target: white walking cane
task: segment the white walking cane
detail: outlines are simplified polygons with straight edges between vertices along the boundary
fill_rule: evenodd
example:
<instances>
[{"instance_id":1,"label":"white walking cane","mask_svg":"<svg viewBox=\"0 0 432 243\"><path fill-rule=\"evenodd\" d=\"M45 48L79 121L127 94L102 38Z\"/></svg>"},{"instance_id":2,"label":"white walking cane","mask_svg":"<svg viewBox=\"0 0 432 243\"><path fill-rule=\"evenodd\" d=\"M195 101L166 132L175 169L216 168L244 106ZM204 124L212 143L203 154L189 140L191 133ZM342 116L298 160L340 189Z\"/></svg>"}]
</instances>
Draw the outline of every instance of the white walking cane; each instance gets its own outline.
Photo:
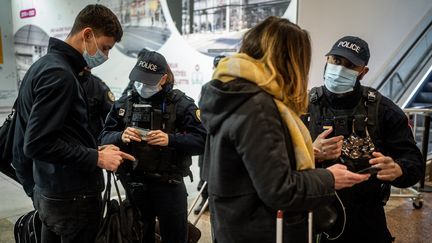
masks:
<instances>
[{"instance_id":1,"label":"white walking cane","mask_svg":"<svg viewBox=\"0 0 432 243\"><path fill-rule=\"evenodd\" d=\"M276 225L276 243L282 243L283 241L283 231L282 233L283 227L283 212L282 210L278 210L277 212Z\"/></svg>"},{"instance_id":2,"label":"white walking cane","mask_svg":"<svg viewBox=\"0 0 432 243\"><path fill-rule=\"evenodd\" d=\"M313 215L312 211L309 211L308 214L308 243L312 243L312 242L313 233L312 235L313 230L312 232L313 226Z\"/></svg>"}]
</instances>

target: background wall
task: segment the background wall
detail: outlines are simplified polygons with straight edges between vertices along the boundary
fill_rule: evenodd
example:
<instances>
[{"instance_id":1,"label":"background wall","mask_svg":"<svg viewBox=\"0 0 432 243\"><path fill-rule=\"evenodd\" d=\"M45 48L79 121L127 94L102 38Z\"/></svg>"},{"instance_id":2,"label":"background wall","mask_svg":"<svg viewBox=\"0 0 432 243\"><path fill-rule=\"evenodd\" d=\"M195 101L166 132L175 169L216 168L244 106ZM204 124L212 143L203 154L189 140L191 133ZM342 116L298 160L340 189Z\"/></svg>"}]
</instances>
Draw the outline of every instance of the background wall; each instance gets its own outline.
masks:
<instances>
[{"instance_id":1,"label":"background wall","mask_svg":"<svg viewBox=\"0 0 432 243\"><path fill-rule=\"evenodd\" d=\"M287 9L259 5L255 10L244 17L241 23L236 21L246 14L231 9L230 29L221 25L220 19L225 17L223 24L229 21L224 13L225 0L211 1L195 1L195 9L202 9L195 16L200 24L194 27L195 34L185 30L185 25L175 21L171 18L186 20L191 16L185 13L185 5L190 4L193 0L63 0L39 0L21 1L0 0L0 22L3 62L0 66L0 108L11 107L20 80L31 63L46 52L47 39L52 36L64 40L69 32L76 14L87 4L98 2L111 8L121 19L125 32L123 40L111 51L109 61L92 71L104 80L118 97L128 81L128 75L136 60L136 51L145 46L149 46L165 55L176 77L177 86L197 101L202 84L210 80L212 73L213 54L208 53L210 49L226 48L231 49L237 48L242 35L246 30L244 26L251 25L250 18L257 19L266 14L280 14L309 31L312 39L313 54L309 87L322 85L322 76L326 53L337 39L345 35L357 35L369 42L371 52L370 71L363 82L369 84L385 71L397 53L410 39L410 34L419 22L432 7L432 0L374 0L352 1L336 0L316 1L312 0L290 1ZM35 16L23 18L21 10L35 9ZM219 13L209 13L209 9L220 8ZM256 4L261 0L249 0L247 4ZM233 4L247 2L240 0L230 0ZM204 25L211 18L217 21Z\"/></svg>"},{"instance_id":2,"label":"background wall","mask_svg":"<svg viewBox=\"0 0 432 243\"><path fill-rule=\"evenodd\" d=\"M295 22L296 9L296 0L289 1L283 0L272 1L268 0L156 0L25 0L13 1L1 0L9 3L1 10L8 13L12 12L12 23L17 74L16 87L21 81L31 64L47 52L47 47L49 36L64 40L67 36L71 28L75 17L82 8L91 3L100 3L110 8L118 17L122 25L124 33L122 40L111 50L108 61L102 65L91 70L110 86L117 99L129 81L129 74L136 61L136 55L143 48L157 51L165 56L176 78L176 86L197 101L203 84L211 79L213 68L213 59L216 55L223 54L227 55L238 50L239 44L244 32L252 26L271 15L284 16Z\"/></svg>"},{"instance_id":3,"label":"background wall","mask_svg":"<svg viewBox=\"0 0 432 243\"><path fill-rule=\"evenodd\" d=\"M371 54L371 57L368 65L370 69L369 73L365 77L363 83L369 84L386 69L388 63L392 61L392 57L396 54L399 49L403 47L404 42L409 41L410 33L425 15L432 7L432 0L367 0L357 1L335 0L318 1L314 0L300 0L298 6L298 24L303 28L309 31L312 39L313 54L309 86L311 87L320 85L324 82L322 78L324 65L326 60L324 55L328 52L333 44L341 37L347 35L353 35L361 37L368 42Z\"/></svg>"},{"instance_id":4,"label":"background wall","mask_svg":"<svg viewBox=\"0 0 432 243\"><path fill-rule=\"evenodd\" d=\"M0 55L2 55L2 60L0 63L0 111L9 112L15 98L17 94L16 71L13 42L12 18L11 7L11 0L0 0L0 36L1 48Z\"/></svg>"}]
</instances>

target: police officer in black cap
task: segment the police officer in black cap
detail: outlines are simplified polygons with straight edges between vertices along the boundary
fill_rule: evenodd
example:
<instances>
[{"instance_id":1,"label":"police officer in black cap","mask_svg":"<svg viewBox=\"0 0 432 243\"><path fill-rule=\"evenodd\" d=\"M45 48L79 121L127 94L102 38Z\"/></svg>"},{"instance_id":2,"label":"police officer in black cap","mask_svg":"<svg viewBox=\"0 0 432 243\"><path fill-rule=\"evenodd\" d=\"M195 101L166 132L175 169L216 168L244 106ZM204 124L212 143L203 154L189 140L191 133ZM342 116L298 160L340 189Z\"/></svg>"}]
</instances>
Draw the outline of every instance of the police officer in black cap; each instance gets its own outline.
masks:
<instances>
[{"instance_id":1,"label":"police officer in black cap","mask_svg":"<svg viewBox=\"0 0 432 243\"><path fill-rule=\"evenodd\" d=\"M324 86L313 88L310 92L309 117L309 127L313 140L317 167L326 167L335 163L345 164L350 170L359 173L368 173L372 174L368 181L337 191L345 210L336 203L338 210L338 219L333 228L320 235L321 242L372 242L385 243L394 241L387 227L385 215L383 207L388 199L390 192L390 185L401 188L411 186L418 182L422 173L422 156L414 140L407 118L403 112L397 105L374 89L359 84L369 70L367 66L370 56L368 44L360 38L352 36L345 36L337 41L326 55L327 59L324 75Z\"/></svg>"},{"instance_id":2,"label":"police officer in black cap","mask_svg":"<svg viewBox=\"0 0 432 243\"><path fill-rule=\"evenodd\" d=\"M134 84L131 94L123 97L116 101L108 116L104 129L101 134L100 139L103 144L113 143L136 156L137 162L125 163L126 179L126 185L132 192L133 199L141 211L143 220L147 223L146 230L146 242L154 242L155 217L159 220L161 236L164 243L187 242L187 194L183 177L192 175L189 168L192 155L202 154L204 147L206 132L201 123L199 116L199 111L193 100L177 89L173 89L174 77L164 57L157 52L149 51L140 56L129 77Z\"/></svg>"}]
</instances>

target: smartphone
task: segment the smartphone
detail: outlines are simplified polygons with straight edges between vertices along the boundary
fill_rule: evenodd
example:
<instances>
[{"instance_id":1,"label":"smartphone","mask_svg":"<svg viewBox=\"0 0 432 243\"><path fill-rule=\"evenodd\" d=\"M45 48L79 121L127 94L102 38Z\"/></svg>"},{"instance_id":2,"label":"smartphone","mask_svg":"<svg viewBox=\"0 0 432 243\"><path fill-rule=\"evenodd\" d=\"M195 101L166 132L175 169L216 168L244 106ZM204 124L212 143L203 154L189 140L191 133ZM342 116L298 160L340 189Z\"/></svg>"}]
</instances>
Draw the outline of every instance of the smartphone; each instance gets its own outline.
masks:
<instances>
[{"instance_id":1,"label":"smartphone","mask_svg":"<svg viewBox=\"0 0 432 243\"><path fill-rule=\"evenodd\" d=\"M361 174L372 174L370 175L376 174L379 170L380 172L381 168L371 166L356 172L356 173Z\"/></svg>"},{"instance_id":2,"label":"smartphone","mask_svg":"<svg viewBox=\"0 0 432 243\"><path fill-rule=\"evenodd\" d=\"M147 133L151 130L142 128L141 127L133 126L133 128L137 129L139 132L141 136L141 139L144 140L146 139Z\"/></svg>"}]
</instances>

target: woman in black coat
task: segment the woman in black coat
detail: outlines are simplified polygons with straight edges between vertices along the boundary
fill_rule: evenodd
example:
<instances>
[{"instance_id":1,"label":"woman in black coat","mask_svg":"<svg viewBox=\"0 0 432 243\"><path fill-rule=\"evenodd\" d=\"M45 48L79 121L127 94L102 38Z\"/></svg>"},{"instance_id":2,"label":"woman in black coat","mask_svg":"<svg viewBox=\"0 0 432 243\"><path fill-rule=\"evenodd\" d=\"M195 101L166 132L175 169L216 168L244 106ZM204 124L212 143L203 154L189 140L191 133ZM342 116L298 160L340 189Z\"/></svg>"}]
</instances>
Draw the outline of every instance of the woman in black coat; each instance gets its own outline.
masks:
<instances>
[{"instance_id":1,"label":"woman in black coat","mask_svg":"<svg viewBox=\"0 0 432 243\"><path fill-rule=\"evenodd\" d=\"M278 209L284 210L284 242L307 242L307 213L319 206L330 204L334 199L336 189L348 187L367 179L368 175L350 173L344 165L337 165L324 169L314 169L314 158L311 137L299 117L307 108L307 80L311 55L311 47L308 33L286 19L275 17L269 17L246 33L239 53L221 60L213 75L213 79L203 87L200 105L202 122L208 133L205 152L204 168L209 187L209 201L213 231L217 242L228 243L275 242L276 232L276 215Z\"/></svg>"}]
</instances>

